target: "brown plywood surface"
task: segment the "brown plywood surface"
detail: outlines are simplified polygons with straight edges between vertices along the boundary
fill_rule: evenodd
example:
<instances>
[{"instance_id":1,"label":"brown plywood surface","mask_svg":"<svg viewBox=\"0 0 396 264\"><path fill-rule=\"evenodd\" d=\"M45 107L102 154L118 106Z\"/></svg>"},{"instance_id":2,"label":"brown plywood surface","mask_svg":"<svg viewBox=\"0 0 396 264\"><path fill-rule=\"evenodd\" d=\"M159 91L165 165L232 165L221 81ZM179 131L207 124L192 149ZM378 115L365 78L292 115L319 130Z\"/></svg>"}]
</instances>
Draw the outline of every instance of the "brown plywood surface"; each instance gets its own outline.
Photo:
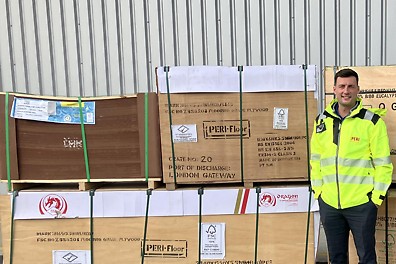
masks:
<instances>
[{"instance_id":1,"label":"brown plywood surface","mask_svg":"<svg viewBox=\"0 0 396 264\"><path fill-rule=\"evenodd\" d=\"M93 98L85 100L95 101L96 113L96 123L92 125L84 125L89 169L91 179L114 179L145 178L145 123L144 93L129 97ZM10 156L11 180L59 180L82 179L87 178L86 167L82 137L82 129L80 124L62 124L10 118L8 133L10 137ZM157 95L151 92L148 96L148 137L149 177L162 177L161 166ZM4 139L1 144L2 152L0 157L1 161L2 180L7 180ZM0 104L4 106L5 94L0 96ZM3 106L0 122L5 123ZM5 139L6 129L2 126L1 135ZM13 100L15 95L9 95L10 108Z\"/></svg>"},{"instance_id":2,"label":"brown plywood surface","mask_svg":"<svg viewBox=\"0 0 396 264\"><path fill-rule=\"evenodd\" d=\"M164 182L169 183L174 182L173 155L175 159L177 183L206 183L241 182L243 172L243 180L249 182L296 180L308 180L307 149L307 141L310 137L313 120L317 114L317 102L313 92L263 92L261 93L243 93L242 97L237 93L206 93L170 94L172 124L178 129L184 125L195 125L197 133L197 142L179 142L172 144L170 137L170 124L167 94L159 94L159 104ZM274 129L274 118L283 118L288 110L288 119L286 129ZM241 147L240 119L242 119L243 138ZM242 118L240 114L240 102L242 98ZM308 124L306 117L308 112Z\"/></svg>"}]
</instances>

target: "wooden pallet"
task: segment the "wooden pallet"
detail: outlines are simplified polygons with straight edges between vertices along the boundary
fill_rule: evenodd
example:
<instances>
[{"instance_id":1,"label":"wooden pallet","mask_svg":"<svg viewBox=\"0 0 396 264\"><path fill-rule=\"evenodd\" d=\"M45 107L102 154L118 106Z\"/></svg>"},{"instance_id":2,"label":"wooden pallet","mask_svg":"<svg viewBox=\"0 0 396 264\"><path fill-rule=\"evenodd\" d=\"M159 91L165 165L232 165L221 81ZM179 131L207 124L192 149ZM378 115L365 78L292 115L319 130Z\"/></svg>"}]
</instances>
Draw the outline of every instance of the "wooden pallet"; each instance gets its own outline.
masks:
<instances>
[{"instance_id":1,"label":"wooden pallet","mask_svg":"<svg viewBox=\"0 0 396 264\"><path fill-rule=\"evenodd\" d=\"M303 179L299 180L295 179L291 179L267 180L263 179L265 180L249 181L244 181L244 187L247 188L253 188L261 186L269 186L267 187L284 185L286 186L289 185L309 185L310 183L307 179Z\"/></svg>"},{"instance_id":2,"label":"wooden pallet","mask_svg":"<svg viewBox=\"0 0 396 264\"><path fill-rule=\"evenodd\" d=\"M302 185L306 186L310 184L306 179L299 181L294 180L296 179L283 179L275 181L273 180L264 181L266 180L256 181L232 182L211 182L199 183L195 182L185 183L173 183L175 182L165 184L167 190L174 190L180 188L223 188L232 187L239 188L252 189L258 187L268 187L279 186Z\"/></svg>"},{"instance_id":3,"label":"wooden pallet","mask_svg":"<svg viewBox=\"0 0 396 264\"><path fill-rule=\"evenodd\" d=\"M1 182L10 186L9 191L34 190L73 190L84 191L102 189L156 189L163 185L162 178L151 178L147 180L144 178L139 178L137 179L97 179L88 181L87 179L65 180L13 180L9 183L3 180Z\"/></svg>"},{"instance_id":4,"label":"wooden pallet","mask_svg":"<svg viewBox=\"0 0 396 264\"><path fill-rule=\"evenodd\" d=\"M232 187L237 188L242 188L244 187L242 182L196 182L184 183L186 182L180 183L175 182L177 183L171 182L173 183L167 183L165 184L166 188L166 190L174 190L182 188L189 188L187 189L196 188L228 188Z\"/></svg>"}]
</instances>

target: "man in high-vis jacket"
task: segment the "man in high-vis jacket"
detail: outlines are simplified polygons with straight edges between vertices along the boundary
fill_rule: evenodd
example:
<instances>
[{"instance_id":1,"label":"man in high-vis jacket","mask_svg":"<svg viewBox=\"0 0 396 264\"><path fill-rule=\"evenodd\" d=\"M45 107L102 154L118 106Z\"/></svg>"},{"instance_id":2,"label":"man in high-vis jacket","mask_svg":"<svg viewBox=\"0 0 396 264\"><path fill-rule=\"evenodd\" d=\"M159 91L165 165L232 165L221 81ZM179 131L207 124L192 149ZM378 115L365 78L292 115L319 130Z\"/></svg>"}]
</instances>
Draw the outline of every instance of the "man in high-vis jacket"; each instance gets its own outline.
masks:
<instances>
[{"instance_id":1,"label":"man in high-vis jacket","mask_svg":"<svg viewBox=\"0 0 396 264\"><path fill-rule=\"evenodd\" d=\"M375 227L378 208L383 201L392 180L393 166L391 162L389 142L386 125L381 116L386 113L385 109L364 108L358 94L360 89L358 85L359 78L357 73L351 69L342 69L335 74L333 91L335 98L315 120L311 143L311 183L315 198L318 199L320 215L326 237L330 263L335 264L348 264L348 246L349 232L352 232L359 259L359 264L376 264L375 237Z\"/></svg>"}]
</instances>

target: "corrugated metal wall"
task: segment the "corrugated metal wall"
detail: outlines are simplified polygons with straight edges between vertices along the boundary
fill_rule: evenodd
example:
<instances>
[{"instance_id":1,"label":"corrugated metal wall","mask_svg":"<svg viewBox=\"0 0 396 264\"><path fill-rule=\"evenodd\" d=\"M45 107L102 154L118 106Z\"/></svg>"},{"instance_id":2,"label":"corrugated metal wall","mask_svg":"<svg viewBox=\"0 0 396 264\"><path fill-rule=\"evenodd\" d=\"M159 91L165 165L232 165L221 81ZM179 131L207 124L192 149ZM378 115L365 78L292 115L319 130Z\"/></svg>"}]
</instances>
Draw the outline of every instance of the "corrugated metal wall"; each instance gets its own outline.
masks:
<instances>
[{"instance_id":1,"label":"corrugated metal wall","mask_svg":"<svg viewBox=\"0 0 396 264\"><path fill-rule=\"evenodd\" d=\"M155 67L166 65L220 65L224 66L290 64L317 64L321 70L326 66L385 65L396 64L396 1L384 0L185 0L0 0L0 90L46 95L65 96L89 96L118 95L155 90Z\"/></svg>"}]
</instances>

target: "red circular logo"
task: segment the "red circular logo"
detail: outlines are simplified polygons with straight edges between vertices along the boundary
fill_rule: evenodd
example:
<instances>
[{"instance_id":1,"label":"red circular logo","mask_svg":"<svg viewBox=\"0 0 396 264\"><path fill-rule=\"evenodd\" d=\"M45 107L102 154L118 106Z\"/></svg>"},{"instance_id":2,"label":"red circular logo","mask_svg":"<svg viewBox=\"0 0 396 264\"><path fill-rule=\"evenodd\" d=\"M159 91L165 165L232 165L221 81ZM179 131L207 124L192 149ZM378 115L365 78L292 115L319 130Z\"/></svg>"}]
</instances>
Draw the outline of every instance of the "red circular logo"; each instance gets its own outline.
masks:
<instances>
[{"instance_id":1,"label":"red circular logo","mask_svg":"<svg viewBox=\"0 0 396 264\"><path fill-rule=\"evenodd\" d=\"M41 199L39 205L39 210L40 214L44 215L45 214L49 214L58 218L63 216L67 211L68 210L68 206L66 201L64 197L54 194L49 194Z\"/></svg>"},{"instance_id":2,"label":"red circular logo","mask_svg":"<svg viewBox=\"0 0 396 264\"><path fill-rule=\"evenodd\" d=\"M259 202L260 206L268 207L277 205L276 204L276 198L273 194L269 193L265 193L261 194Z\"/></svg>"}]
</instances>

